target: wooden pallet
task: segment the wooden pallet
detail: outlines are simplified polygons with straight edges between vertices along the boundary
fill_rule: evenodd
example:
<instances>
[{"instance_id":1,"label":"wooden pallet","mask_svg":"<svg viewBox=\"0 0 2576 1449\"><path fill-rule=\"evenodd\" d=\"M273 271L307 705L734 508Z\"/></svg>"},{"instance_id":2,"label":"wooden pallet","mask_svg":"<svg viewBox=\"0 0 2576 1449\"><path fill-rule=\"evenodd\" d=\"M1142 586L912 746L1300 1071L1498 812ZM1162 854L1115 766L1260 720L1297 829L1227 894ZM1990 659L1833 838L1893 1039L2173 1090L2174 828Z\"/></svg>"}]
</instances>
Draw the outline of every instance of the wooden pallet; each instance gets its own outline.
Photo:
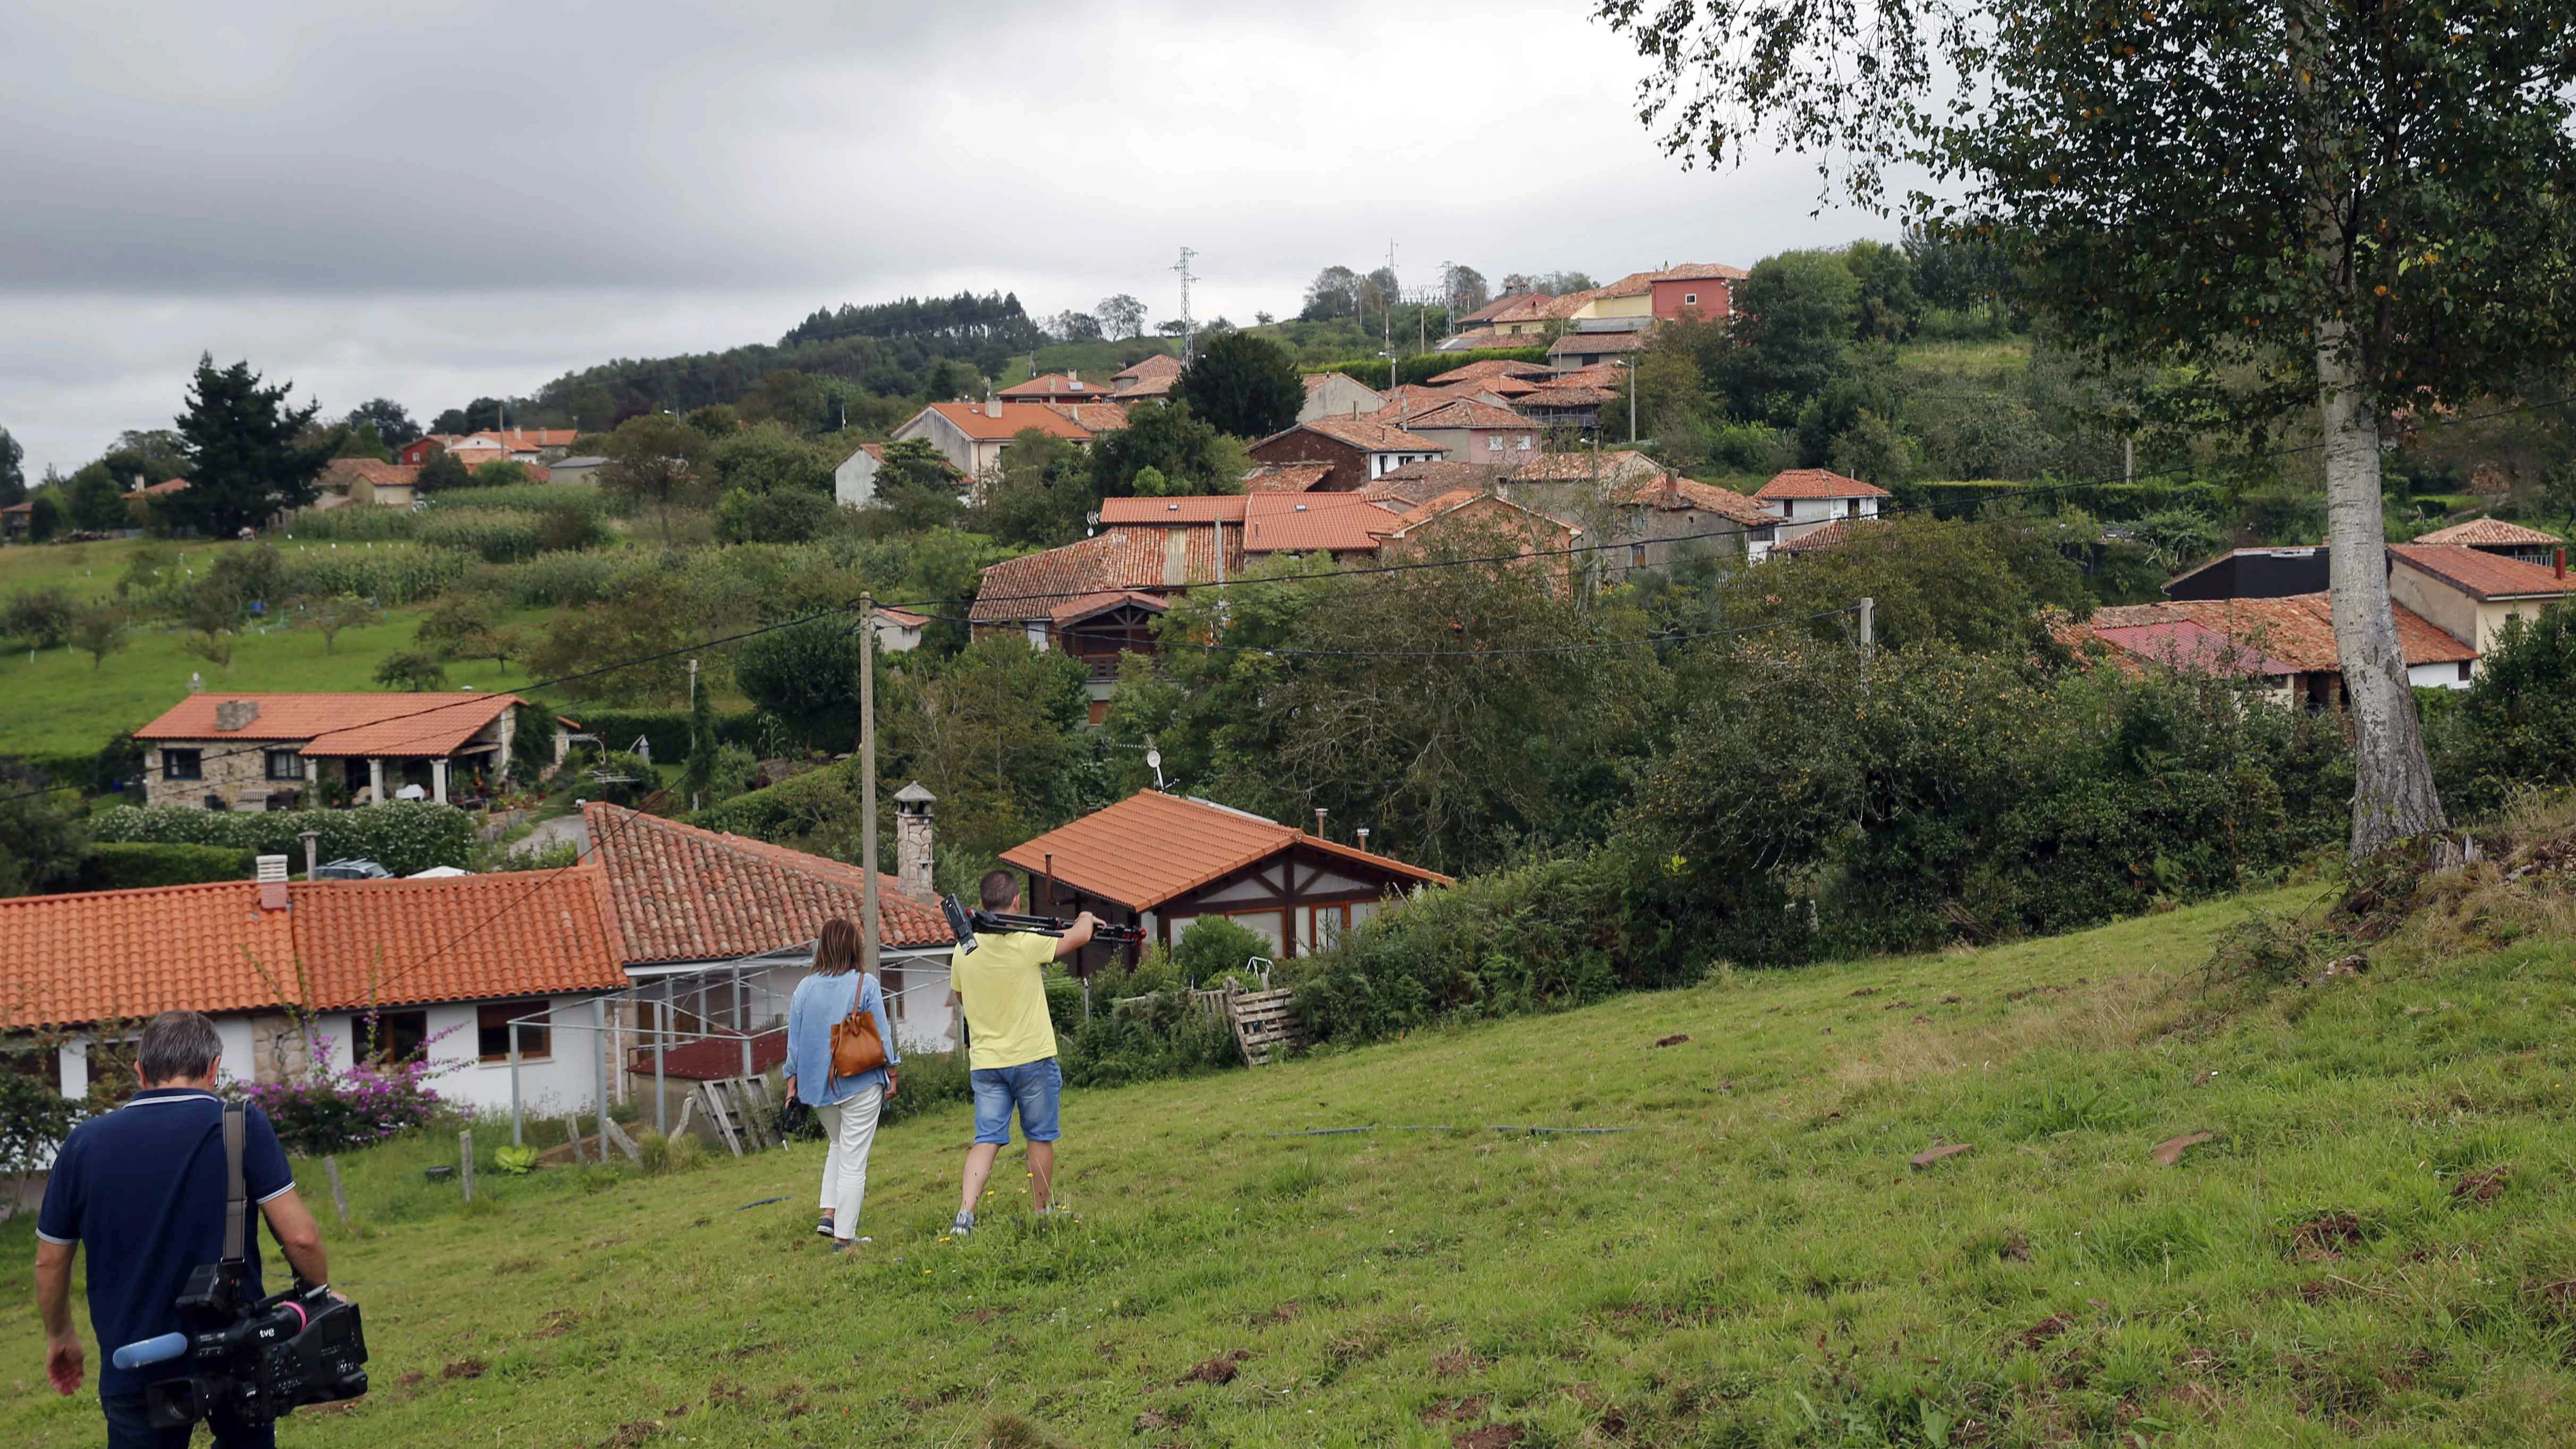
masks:
<instances>
[{"instance_id":1,"label":"wooden pallet","mask_svg":"<svg viewBox=\"0 0 2576 1449\"><path fill-rule=\"evenodd\" d=\"M1249 1066L1267 1065L1281 1050L1306 1045L1306 1038L1293 1006L1293 992L1287 989L1234 993L1231 1000L1231 1013L1236 1036Z\"/></svg>"},{"instance_id":2,"label":"wooden pallet","mask_svg":"<svg viewBox=\"0 0 2576 1449\"><path fill-rule=\"evenodd\" d=\"M760 1077L710 1080L702 1083L695 1099L702 1101L704 1112L719 1138L734 1156L743 1156L746 1151L782 1146L772 1130L775 1108L766 1080Z\"/></svg>"}]
</instances>

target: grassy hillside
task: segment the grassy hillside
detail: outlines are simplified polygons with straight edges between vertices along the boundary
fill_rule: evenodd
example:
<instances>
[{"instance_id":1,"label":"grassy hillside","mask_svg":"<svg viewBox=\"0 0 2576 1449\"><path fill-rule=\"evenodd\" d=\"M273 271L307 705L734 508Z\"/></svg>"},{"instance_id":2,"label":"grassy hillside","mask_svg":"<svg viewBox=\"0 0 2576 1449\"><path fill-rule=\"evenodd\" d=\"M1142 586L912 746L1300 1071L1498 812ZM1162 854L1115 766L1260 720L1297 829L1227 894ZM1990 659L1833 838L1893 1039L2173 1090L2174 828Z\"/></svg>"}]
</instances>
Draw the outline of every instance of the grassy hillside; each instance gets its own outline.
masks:
<instances>
[{"instance_id":1,"label":"grassy hillside","mask_svg":"<svg viewBox=\"0 0 2576 1449\"><path fill-rule=\"evenodd\" d=\"M811 1232L816 1146L654 1179L554 1171L465 1216L417 1177L426 1144L391 1148L351 1173L363 1225L334 1239L335 1277L368 1306L377 1390L359 1408L289 1422L289 1444L1577 1444L2544 1444L2576 1433L2576 1239L2565 1025L2576 1004L2576 947L2554 932L2419 971L2394 963L2222 1017L2196 989L2213 939L2250 909L2232 902L2005 949L1757 976L1219 1078L1071 1096L1063 1187L1078 1216L1045 1229L1022 1220L1015 1154L982 1235L944 1239L966 1114L950 1108L889 1128L878 1142L864 1258L834 1262ZM21 1389L0 1406L0 1438L33 1446L92 1442L96 1405L41 1393L39 1340L23 1286L0 1328ZM2216 1135L2166 1168L2154 1145L2196 1130ZM1942 1142L1974 1149L1919 1171L1908 1158ZM1616 1135L1531 1135L1525 1125L1621 1127Z\"/></svg>"}]
</instances>

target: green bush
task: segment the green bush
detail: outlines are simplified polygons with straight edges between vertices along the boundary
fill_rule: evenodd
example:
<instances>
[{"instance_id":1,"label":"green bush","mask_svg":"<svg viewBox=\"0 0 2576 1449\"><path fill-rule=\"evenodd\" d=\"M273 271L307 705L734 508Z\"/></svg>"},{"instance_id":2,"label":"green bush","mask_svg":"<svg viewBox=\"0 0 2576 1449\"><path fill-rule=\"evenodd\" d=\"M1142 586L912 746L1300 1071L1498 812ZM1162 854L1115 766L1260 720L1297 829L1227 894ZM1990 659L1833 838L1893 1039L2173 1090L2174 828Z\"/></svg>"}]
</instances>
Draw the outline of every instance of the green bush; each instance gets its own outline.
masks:
<instances>
[{"instance_id":1,"label":"green bush","mask_svg":"<svg viewBox=\"0 0 2576 1449\"><path fill-rule=\"evenodd\" d=\"M475 582L516 607L554 608L592 604L612 596L622 578L644 565L635 560L603 553L543 552L521 563L483 570Z\"/></svg>"},{"instance_id":2,"label":"green bush","mask_svg":"<svg viewBox=\"0 0 2576 1449\"><path fill-rule=\"evenodd\" d=\"M1249 959L1274 957L1277 949L1264 938L1224 916L1207 915L1197 918L1184 932L1172 951L1173 968L1184 980L1204 984L1216 983L1229 973L1245 978Z\"/></svg>"},{"instance_id":3,"label":"green bush","mask_svg":"<svg viewBox=\"0 0 2576 1449\"><path fill-rule=\"evenodd\" d=\"M2170 510L2187 510L2215 518L2233 517L2238 512L2225 485L2200 479L2175 478L2081 484L2038 495L2042 507L2077 506L2101 520L2123 522ZM1893 488L1899 507L1929 510L1941 518L1974 518L1986 502L2018 495L2035 484L2003 479L1898 482Z\"/></svg>"},{"instance_id":4,"label":"green bush","mask_svg":"<svg viewBox=\"0 0 2576 1449\"><path fill-rule=\"evenodd\" d=\"M617 500L602 489L583 484L528 484L480 488L436 500L435 512L444 509L451 501L478 511L506 511L536 515L568 507L602 518L614 515Z\"/></svg>"},{"instance_id":5,"label":"green bush","mask_svg":"<svg viewBox=\"0 0 2576 1449\"><path fill-rule=\"evenodd\" d=\"M285 594L290 597L349 594L388 606L399 606L429 600L464 579L469 564L465 556L457 551L406 542L317 545L296 548L284 554Z\"/></svg>"},{"instance_id":6,"label":"green bush","mask_svg":"<svg viewBox=\"0 0 2576 1449\"><path fill-rule=\"evenodd\" d=\"M106 841L95 844L83 864L80 880L82 890L111 890L252 879L255 851L236 847L150 841Z\"/></svg>"},{"instance_id":7,"label":"green bush","mask_svg":"<svg viewBox=\"0 0 2576 1449\"><path fill-rule=\"evenodd\" d=\"M399 877L437 866L465 867L479 835L472 815L453 806L424 802L394 802L345 810L222 812L171 806L117 806L91 818L92 837L101 842L185 844L285 855L301 868L301 831L318 831L320 859L361 858L374 860Z\"/></svg>"},{"instance_id":8,"label":"green bush","mask_svg":"<svg viewBox=\"0 0 2576 1449\"><path fill-rule=\"evenodd\" d=\"M2463 693L2444 690L2418 690L2444 799L2456 810L2489 810L2505 803L2515 790L2529 784L2560 786L2576 784L2576 607L2562 601L2545 608L2535 619L2509 619L2482 661L2473 685Z\"/></svg>"}]
</instances>

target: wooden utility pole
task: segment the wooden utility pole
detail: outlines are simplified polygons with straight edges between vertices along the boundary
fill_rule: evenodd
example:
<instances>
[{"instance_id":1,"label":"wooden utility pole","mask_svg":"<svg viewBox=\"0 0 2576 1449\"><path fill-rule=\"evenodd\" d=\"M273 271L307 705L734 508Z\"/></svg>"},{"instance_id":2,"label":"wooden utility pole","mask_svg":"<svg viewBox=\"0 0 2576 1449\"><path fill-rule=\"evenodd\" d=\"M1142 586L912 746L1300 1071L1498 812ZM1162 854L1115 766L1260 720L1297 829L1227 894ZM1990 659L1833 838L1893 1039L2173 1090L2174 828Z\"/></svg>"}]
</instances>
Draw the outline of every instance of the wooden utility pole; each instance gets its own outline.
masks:
<instances>
[{"instance_id":1,"label":"wooden utility pole","mask_svg":"<svg viewBox=\"0 0 2576 1449\"><path fill-rule=\"evenodd\" d=\"M862 595L860 670L862 830L863 834L862 861L862 971L871 976L878 974L880 950L880 911L877 863L876 738L874 718L873 664L874 610L872 592Z\"/></svg>"}]
</instances>

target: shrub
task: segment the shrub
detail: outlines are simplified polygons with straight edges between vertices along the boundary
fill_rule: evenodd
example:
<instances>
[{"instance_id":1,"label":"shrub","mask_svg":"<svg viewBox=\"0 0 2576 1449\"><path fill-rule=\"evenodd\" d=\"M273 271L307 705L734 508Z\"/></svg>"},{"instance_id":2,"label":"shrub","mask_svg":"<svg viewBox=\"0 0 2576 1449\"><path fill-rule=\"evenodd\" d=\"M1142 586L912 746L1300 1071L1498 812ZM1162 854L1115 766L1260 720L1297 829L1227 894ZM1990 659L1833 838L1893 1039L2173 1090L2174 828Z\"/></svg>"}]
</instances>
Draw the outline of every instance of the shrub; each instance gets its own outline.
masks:
<instances>
[{"instance_id":1,"label":"shrub","mask_svg":"<svg viewBox=\"0 0 2576 1449\"><path fill-rule=\"evenodd\" d=\"M576 606L598 602L612 595L622 578L638 566L635 562L595 553L547 552L515 565L486 571L477 580L514 606L546 608Z\"/></svg>"},{"instance_id":2,"label":"shrub","mask_svg":"<svg viewBox=\"0 0 2576 1449\"><path fill-rule=\"evenodd\" d=\"M44 1170L51 1162L56 1149L85 1114L84 1102L64 1097L52 1084L51 1074L0 1069L0 1177L15 1177ZM51 1051L51 1045L40 1041L34 1050Z\"/></svg>"},{"instance_id":3,"label":"shrub","mask_svg":"<svg viewBox=\"0 0 2576 1449\"><path fill-rule=\"evenodd\" d=\"M398 542L356 547L301 547L284 555L285 593L292 596L356 595L390 607L428 600L462 580L469 564L464 555L451 550Z\"/></svg>"},{"instance_id":4,"label":"shrub","mask_svg":"<svg viewBox=\"0 0 2576 1449\"><path fill-rule=\"evenodd\" d=\"M113 841L94 844L83 864L79 881L82 889L109 890L250 879L254 873L254 851L226 846L140 841Z\"/></svg>"},{"instance_id":5,"label":"shrub","mask_svg":"<svg viewBox=\"0 0 2576 1449\"><path fill-rule=\"evenodd\" d=\"M2501 629L2466 695L2440 701L2440 711L2427 711L2426 733L2443 768L2443 790L2456 809L2491 809L2503 803L2519 784L2576 785L2576 606L2562 602L2550 605L2534 619L2512 619ZM2439 716L2456 708L2456 722Z\"/></svg>"},{"instance_id":6,"label":"shrub","mask_svg":"<svg viewBox=\"0 0 2576 1449\"><path fill-rule=\"evenodd\" d=\"M1278 950L1264 938L1224 916L1200 916L1183 933L1172 953L1173 968L1188 982L1214 983L1229 973L1245 975L1249 959L1273 957Z\"/></svg>"},{"instance_id":7,"label":"shrub","mask_svg":"<svg viewBox=\"0 0 2576 1449\"><path fill-rule=\"evenodd\" d=\"M15 595L4 610L0 610L0 631L32 650L59 647L69 639L77 611L67 591L59 585L27 589Z\"/></svg>"},{"instance_id":8,"label":"shrub","mask_svg":"<svg viewBox=\"0 0 2576 1449\"><path fill-rule=\"evenodd\" d=\"M663 764L684 761L690 748L690 714L687 710L583 707L566 716L578 720L584 732L597 734L604 745L621 750L630 750L638 738L647 740L654 760ZM716 731L719 742L755 744L761 732L754 710L716 715Z\"/></svg>"},{"instance_id":9,"label":"shrub","mask_svg":"<svg viewBox=\"0 0 2576 1449\"><path fill-rule=\"evenodd\" d=\"M426 1082L437 1071L421 1059L391 1064L362 1061L339 1071L331 1069L328 1039L314 1038L314 1065L306 1074L280 1082L235 1084L232 1094L260 1108L269 1118L283 1144L291 1153L311 1157L325 1156L373 1144L428 1123L437 1115L442 1101Z\"/></svg>"},{"instance_id":10,"label":"shrub","mask_svg":"<svg viewBox=\"0 0 2576 1449\"><path fill-rule=\"evenodd\" d=\"M173 806L117 806L91 818L92 837L103 842L156 842L218 846L300 858L300 832L318 831L321 859L371 858L399 877L440 865L465 867L478 835L472 814L452 806L413 801L335 810L220 812Z\"/></svg>"}]
</instances>

